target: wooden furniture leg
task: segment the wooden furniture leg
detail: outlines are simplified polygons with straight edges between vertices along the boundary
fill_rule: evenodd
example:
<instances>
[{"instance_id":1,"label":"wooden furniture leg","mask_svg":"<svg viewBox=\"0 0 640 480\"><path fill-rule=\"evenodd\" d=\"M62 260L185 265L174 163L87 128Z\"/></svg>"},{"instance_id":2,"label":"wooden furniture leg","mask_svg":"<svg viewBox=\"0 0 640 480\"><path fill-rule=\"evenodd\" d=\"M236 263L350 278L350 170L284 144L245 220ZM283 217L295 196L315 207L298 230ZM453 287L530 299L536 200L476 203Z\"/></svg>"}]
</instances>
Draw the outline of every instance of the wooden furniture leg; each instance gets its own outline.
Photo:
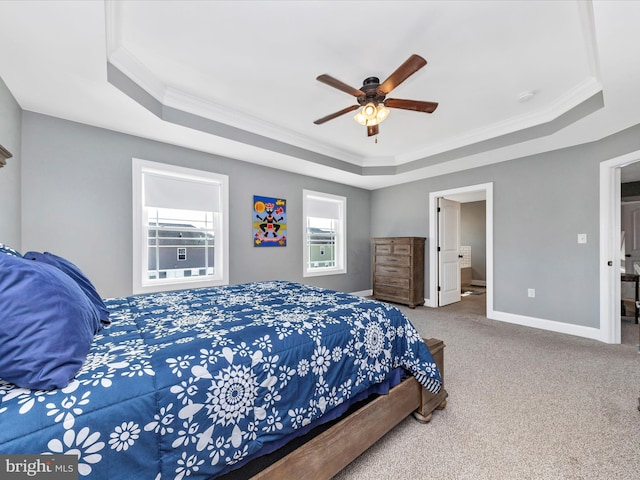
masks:
<instances>
[{"instance_id":1,"label":"wooden furniture leg","mask_svg":"<svg viewBox=\"0 0 640 480\"><path fill-rule=\"evenodd\" d=\"M433 410L438 409L445 409L448 395L444 387L445 381L444 358L444 344L442 340L432 339L423 339L432 354L440 372L443 383L443 387L438 394L434 394L422 388L420 406L413 414L416 419L422 423L426 423L431 420Z\"/></svg>"}]
</instances>

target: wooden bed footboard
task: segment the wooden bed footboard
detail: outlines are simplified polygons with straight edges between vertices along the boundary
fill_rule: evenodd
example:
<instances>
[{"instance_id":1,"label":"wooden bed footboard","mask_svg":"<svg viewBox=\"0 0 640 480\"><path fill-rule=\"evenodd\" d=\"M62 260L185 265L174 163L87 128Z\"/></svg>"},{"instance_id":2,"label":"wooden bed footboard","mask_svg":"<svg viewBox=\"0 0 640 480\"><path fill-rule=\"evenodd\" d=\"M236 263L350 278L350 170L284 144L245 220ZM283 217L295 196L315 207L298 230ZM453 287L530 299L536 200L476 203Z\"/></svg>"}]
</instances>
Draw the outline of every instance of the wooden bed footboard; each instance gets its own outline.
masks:
<instances>
[{"instance_id":1,"label":"wooden bed footboard","mask_svg":"<svg viewBox=\"0 0 640 480\"><path fill-rule=\"evenodd\" d=\"M395 387L386 395L379 396L287 455L252 477L252 480L298 480L303 477L307 480L326 480L335 475L405 418L413 413L416 419L425 423L431 420L433 410L445 408L448 394L444 388L437 394L433 394L422 387L414 377L410 377ZM440 371L444 384L444 342L436 339L424 339L432 354Z\"/></svg>"},{"instance_id":2,"label":"wooden bed footboard","mask_svg":"<svg viewBox=\"0 0 640 480\"><path fill-rule=\"evenodd\" d=\"M444 344L442 340L432 339L423 339L431 352L437 365L441 375L443 383L443 387L438 394L434 394L422 388L421 391L421 402L420 407L413 412L414 417L419 421L423 423L429 422L432 417L432 412L436 409L445 409L448 395L444 387L445 380L444 359Z\"/></svg>"}]
</instances>

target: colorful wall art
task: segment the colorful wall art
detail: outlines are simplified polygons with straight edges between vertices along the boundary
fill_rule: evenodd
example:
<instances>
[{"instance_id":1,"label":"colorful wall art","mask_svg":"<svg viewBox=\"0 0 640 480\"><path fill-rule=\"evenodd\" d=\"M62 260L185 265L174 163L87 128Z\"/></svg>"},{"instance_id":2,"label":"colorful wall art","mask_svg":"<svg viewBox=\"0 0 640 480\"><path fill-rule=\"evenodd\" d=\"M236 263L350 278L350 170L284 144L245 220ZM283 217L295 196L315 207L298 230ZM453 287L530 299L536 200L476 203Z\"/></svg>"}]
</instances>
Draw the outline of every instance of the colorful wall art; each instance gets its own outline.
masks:
<instances>
[{"instance_id":1,"label":"colorful wall art","mask_svg":"<svg viewBox=\"0 0 640 480\"><path fill-rule=\"evenodd\" d=\"M286 214L286 200L284 199L260 196L253 196L253 238L254 246L259 247L277 247L286 246L287 225Z\"/></svg>"}]
</instances>

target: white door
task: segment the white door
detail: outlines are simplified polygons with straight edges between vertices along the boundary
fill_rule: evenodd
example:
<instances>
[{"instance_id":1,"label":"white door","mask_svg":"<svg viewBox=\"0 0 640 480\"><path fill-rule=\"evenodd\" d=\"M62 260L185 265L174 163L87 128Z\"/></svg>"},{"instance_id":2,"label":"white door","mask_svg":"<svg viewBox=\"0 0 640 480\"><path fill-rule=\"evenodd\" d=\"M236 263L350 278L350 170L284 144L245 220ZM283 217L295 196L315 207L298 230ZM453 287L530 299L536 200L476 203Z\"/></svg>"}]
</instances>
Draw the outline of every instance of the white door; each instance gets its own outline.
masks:
<instances>
[{"instance_id":1,"label":"white door","mask_svg":"<svg viewBox=\"0 0 640 480\"><path fill-rule=\"evenodd\" d=\"M442 306L461 301L460 256L459 258L460 238L460 203L442 198L438 198L438 240L439 276L438 280L439 292L439 305Z\"/></svg>"}]
</instances>

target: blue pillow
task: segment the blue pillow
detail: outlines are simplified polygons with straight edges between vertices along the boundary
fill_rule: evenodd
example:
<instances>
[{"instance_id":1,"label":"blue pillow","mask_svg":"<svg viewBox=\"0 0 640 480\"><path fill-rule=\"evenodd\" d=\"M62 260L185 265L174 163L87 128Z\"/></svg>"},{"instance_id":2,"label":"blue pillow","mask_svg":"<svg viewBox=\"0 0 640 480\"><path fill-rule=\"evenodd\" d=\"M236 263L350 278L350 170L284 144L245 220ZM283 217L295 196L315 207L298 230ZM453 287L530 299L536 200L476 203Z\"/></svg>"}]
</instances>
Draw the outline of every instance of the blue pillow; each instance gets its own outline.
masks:
<instances>
[{"instance_id":1,"label":"blue pillow","mask_svg":"<svg viewBox=\"0 0 640 480\"><path fill-rule=\"evenodd\" d=\"M97 309L100 315L99 319L106 324L110 323L109 318L109 313L104 302L91 282L81 270L73 263L63 258L48 252L41 253L35 252L27 252L24 256L24 258L49 264L57 268L72 278L84 292ZM100 330L101 325L98 321L96 332Z\"/></svg>"},{"instance_id":2,"label":"blue pillow","mask_svg":"<svg viewBox=\"0 0 640 480\"><path fill-rule=\"evenodd\" d=\"M4 254L21 257L22 256L19 252L5 244L0 244L0 254Z\"/></svg>"},{"instance_id":3,"label":"blue pillow","mask_svg":"<svg viewBox=\"0 0 640 480\"><path fill-rule=\"evenodd\" d=\"M51 265L8 255L0 255L0 378L24 388L48 390L65 387L74 378L86 359L94 334L96 324L99 320L98 312L79 286L67 275Z\"/></svg>"}]
</instances>

